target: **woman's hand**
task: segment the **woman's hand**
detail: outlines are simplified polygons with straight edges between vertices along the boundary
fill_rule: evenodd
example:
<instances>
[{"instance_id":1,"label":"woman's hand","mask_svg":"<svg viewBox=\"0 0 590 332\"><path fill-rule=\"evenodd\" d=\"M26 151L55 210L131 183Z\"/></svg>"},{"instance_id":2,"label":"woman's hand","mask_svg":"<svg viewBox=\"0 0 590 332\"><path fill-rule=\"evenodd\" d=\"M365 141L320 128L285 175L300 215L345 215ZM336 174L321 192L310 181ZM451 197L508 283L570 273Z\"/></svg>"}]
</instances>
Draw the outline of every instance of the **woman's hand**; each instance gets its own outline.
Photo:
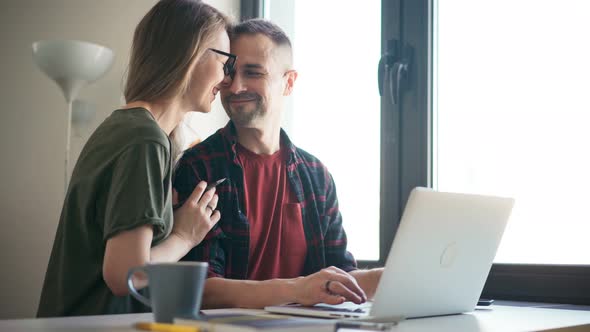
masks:
<instances>
[{"instance_id":1,"label":"woman's hand","mask_svg":"<svg viewBox=\"0 0 590 332\"><path fill-rule=\"evenodd\" d=\"M190 196L181 207L174 212L174 224L171 235L175 235L185 241L191 248L199 244L211 229L220 219L220 212L216 210L218 199L218 195L214 194L215 187L205 192L207 182L201 181L195 188ZM173 189L173 203L176 204L178 200L178 193Z\"/></svg>"},{"instance_id":2,"label":"woman's hand","mask_svg":"<svg viewBox=\"0 0 590 332\"><path fill-rule=\"evenodd\" d=\"M351 301L357 304L364 303L367 299L366 295L359 285L354 277L348 273L336 267L331 266L311 275L297 279L295 283L295 302L305 305L313 305L319 303L336 304L340 304L346 301Z\"/></svg>"}]
</instances>

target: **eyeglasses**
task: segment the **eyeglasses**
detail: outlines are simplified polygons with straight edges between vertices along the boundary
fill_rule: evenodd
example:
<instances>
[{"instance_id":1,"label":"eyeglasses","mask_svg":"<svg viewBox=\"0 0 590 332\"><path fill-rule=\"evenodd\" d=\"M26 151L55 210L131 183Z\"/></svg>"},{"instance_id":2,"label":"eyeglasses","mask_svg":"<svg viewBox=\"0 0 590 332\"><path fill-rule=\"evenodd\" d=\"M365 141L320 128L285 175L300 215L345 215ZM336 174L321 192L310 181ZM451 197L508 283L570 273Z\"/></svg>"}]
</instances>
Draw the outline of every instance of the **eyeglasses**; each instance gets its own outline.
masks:
<instances>
[{"instance_id":1,"label":"eyeglasses","mask_svg":"<svg viewBox=\"0 0 590 332\"><path fill-rule=\"evenodd\" d=\"M224 64L223 70L225 75L228 76L233 79L235 75L235 65L237 57L236 55L218 50L216 49L210 48L208 49L214 52L228 57L228 59Z\"/></svg>"}]
</instances>

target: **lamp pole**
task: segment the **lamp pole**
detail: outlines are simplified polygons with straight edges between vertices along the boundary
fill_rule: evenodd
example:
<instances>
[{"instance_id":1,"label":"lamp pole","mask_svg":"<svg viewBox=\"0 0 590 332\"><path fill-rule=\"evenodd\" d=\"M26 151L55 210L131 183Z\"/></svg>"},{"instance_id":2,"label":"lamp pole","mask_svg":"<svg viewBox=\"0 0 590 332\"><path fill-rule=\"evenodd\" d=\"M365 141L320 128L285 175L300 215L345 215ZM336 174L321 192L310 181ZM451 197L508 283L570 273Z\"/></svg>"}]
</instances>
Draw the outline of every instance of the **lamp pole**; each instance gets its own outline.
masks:
<instances>
[{"instance_id":1,"label":"lamp pole","mask_svg":"<svg viewBox=\"0 0 590 332\"><path fill-rule=\"evenodd\" d=\"M65 160L65 164L64 181L65 185L64 192L66 195L69 183L69 176L68 178L69 168L70 149L71 143L71 130L72 122L71 124L72 114L72 109L73 101L68 99L67 105L68 103L68 108L66 116L66 137Z\"/></svg>"}]
</instances>

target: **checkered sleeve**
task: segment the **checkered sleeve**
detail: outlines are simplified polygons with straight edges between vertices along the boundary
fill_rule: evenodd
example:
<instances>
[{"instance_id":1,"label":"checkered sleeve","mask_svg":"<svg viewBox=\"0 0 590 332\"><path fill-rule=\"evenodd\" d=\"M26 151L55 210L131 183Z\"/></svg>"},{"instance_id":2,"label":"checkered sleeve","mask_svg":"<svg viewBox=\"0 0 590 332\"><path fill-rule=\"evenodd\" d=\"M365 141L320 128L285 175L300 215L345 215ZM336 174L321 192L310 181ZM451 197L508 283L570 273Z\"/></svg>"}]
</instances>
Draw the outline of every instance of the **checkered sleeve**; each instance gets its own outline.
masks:
<instances>
[{"instance_id":1,"label":"checkered sleeve","mask_svg":"<svg viewBox=\"0 0 590 332\"><path fill-rule=\"evenodd\" d=\"M347 272L357 268L356 262L352 254L347 251L347 238L342 223L342 216L339 210L335 184L331 175L325 169L326 189L325 212L324 216L327 220L328 227L324 239L326 262L327 266L335 266Z\"/></svg>"}]
</instances>

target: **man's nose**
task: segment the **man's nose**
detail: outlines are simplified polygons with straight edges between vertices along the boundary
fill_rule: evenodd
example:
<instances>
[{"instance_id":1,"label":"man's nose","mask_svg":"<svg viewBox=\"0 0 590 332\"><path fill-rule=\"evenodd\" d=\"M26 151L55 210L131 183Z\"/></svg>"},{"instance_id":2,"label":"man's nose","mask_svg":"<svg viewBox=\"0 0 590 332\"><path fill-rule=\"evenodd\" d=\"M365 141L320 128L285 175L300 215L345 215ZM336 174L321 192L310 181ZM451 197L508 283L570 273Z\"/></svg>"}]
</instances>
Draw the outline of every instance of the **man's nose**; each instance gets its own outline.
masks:
<instances>
[{"instance_id":1,"label":"man's nose","mask_svg":"<svg viewBox=\"0 0 590 332\"><path fill-rule=\"evenodd\" d=\"M229 80L228 81L227 85L225 85L232 94L238 94L242 92L246 91L246 88L241 77L242 76L237 73L236 72L233 78L234 79L227 77L225 78Z\"/></svg>"}]
</instances>

